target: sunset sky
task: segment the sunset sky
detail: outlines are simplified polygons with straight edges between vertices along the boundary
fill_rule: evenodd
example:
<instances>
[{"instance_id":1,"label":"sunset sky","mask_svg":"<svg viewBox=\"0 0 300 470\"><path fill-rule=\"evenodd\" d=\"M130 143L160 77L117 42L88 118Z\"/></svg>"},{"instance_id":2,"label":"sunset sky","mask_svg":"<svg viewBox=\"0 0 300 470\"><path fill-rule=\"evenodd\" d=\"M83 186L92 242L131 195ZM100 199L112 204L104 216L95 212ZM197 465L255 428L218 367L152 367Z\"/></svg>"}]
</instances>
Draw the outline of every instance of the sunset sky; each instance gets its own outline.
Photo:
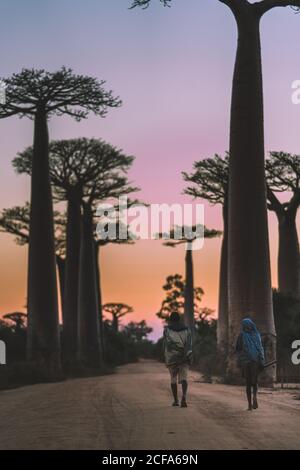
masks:
<instances>
[{"instance_id":1,"label":"sunset sky","mask_svg":"<svg viewBox=\"0 0 300 470\"><path fill-rule=\"evenodd\" d=\"M215 153L223 154L228 149L229 119L231 84L236 44L236 29L231 12L217 0L174 0L172 8L163 8L156 0L148 10L127 10L131 0L1 0L0 55L1 59L0 76L6 77L22 68L43 68L53 71L64 65L73 68L75 72L107 80L107 88L111 89L124 100L122 108L110 111L105 119L93 117L78 123L69 118L55 118L49 122L50 138L101 137L136 158L129 177L141 190L137 197L149 203L183 203L191 200L181 194L185 186L180 171L190 171L194 160L211 156ZM262 22L262 38L265 104L266 150L283 150L300 154L300 105L291 104L292 82L300 79L300 17L288 8L279 8L266 15ZM101 255L103 296L105 302L124 302L134 306L135 312L130 319L146 319L155 329L155 338L160 334L161 324L155 315L163 298L162 286L167 275L184 272L184 248L168 249L157 241L139 241L135 246L121 247L112 246L104 248ZM10 163L16 153L32 143L33 125L28 119L11 118L0 122L1 172L0 176L1 208L22 204L29 199L29 178L15 175ZM14 245L13 236L1 234L0 315L15 310L24 310L26 299L26 276L27 248ZM219 259L221 240L209 240L194 257L196 285L204 288L203 306L217 308ZM277 222L272 214L269 218L273 285L277 285L276 255L277 249ZM221 209L205 205L205 223L210 228L222 229Z\"/></svg>"}]
</instances>

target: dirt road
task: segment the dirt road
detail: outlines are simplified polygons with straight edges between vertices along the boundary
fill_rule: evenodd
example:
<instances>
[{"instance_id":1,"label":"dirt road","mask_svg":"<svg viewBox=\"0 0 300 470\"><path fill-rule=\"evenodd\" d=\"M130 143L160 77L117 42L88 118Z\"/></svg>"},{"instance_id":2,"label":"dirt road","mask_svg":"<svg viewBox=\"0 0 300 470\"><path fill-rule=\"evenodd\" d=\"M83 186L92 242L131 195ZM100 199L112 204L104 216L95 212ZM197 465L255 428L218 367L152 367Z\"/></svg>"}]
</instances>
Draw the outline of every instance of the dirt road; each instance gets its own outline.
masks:
<instances>
[{"instance_id":1,"label":"dirt road","mask_svg":"<svg viewBox=\"0 0 300 470\"><path fill-rule=\"evenodd\" d=\"M185 409L171 407L168 376L163 365L153 362L143 362L121 367L115 375L100 377L70 380L62 383L36 385L13 390L0 392L0 449L150 449L178 450L188 449L300 449L300 391L289 392L262 390L259 395L260 408L256 411L247 412L243 388L197 382L195 372L191 377L189 400L189 407Z\"/></svg>"}]
</instances>

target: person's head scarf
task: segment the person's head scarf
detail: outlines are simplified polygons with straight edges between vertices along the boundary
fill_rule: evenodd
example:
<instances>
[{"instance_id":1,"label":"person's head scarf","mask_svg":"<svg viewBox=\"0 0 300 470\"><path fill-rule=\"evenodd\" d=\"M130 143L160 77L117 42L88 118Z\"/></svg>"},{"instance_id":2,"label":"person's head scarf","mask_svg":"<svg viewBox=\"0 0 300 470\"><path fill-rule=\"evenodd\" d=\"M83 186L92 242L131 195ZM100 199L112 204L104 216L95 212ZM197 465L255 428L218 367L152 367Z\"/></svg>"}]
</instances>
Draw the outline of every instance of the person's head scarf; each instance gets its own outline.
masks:
<instances>
[{"instance_id":1,"label":"person's head scarf","mask_svg":"<svg viewBox=\"0 0 300 470\"><path fill-rule=\"evenodd\" d=\"M242 321L242 330L241 332L243 340L243 350L247 357L251 361L260 362L264 362L265 358L264 357L264 352L263 348L260 334L254 322L249 318L244 318Z\"/></svg>"}]
</instances>

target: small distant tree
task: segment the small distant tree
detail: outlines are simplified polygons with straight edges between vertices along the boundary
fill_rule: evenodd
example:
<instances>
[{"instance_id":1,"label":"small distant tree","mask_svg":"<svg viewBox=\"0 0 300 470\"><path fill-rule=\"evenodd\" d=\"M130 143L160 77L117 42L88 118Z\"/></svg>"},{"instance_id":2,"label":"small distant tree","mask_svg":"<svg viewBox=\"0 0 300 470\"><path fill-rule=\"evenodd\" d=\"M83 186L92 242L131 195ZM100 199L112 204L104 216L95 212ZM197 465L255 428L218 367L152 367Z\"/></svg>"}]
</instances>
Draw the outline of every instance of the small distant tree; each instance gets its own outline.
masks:
<instances>
[{"instance_id":1,"label":"small distant tree","mask_svg":"<svg viewBox=\"0 0 300 470\"><path fill-rule=\"evenodd\" d=\"M269 157L266 161L267 193L268 201L268 209L275 213L278 221L279 235L278 268L278 285L280 293L291 295L296 297L300 297L300 264L299 243L296 222L296 218L300 203L300 156L282 152L270 152ZM277 195L286 192L291 194L290 199L286 202L281 202Z\"/></svg>"},{"instance_id":2,"label":"small distant tree","mask_svg":"<svg viewBox=\"0 0 300 470\"><path fill-rule=\"evenodd\" d=\"M114 332L117 333L119 332L120 319L129 314L133 312L133 308L130 306L126 304L122 303L107 303L103 305L103 309L104 311L112 316L112 327Z\"/></svg>"},{"instance_id":3,"label":"small distant tree","mask_svg":"<svg viewBox=\"0 0 300 470\"><path fill-rule=\"evenodd\" d=\"M148 335L152 333L153 329L147 325L146 321L144 320L139 321L141 322L129 322L124 328L124 333L128 335L134 342L139 342L144 340L147 339Z\"/></svg>"}]
</instances>

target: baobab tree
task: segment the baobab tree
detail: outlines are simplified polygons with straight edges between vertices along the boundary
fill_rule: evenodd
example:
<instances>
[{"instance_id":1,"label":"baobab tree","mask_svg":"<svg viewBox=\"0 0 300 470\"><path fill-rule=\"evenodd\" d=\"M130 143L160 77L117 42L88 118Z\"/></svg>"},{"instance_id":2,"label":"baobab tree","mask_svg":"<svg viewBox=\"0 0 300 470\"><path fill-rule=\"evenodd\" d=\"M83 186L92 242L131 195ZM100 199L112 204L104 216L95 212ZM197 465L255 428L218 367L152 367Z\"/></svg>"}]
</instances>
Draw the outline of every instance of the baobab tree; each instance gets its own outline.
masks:
<instances>
[{"instance_id":1,"label":"baobab tree","mask_svg":"<svg viewBox=\"0 0 300 470\"><path fill-rule=\"evenodd\" d=\"M112 316L112 326L114 333L118 333L119 329L120 319L121 318L133 312L133 308L130 306L126 304L122 303L107 303L103 305L103 309L104 311Z\"/></svg>"},{"instance_id":2,"label":"baobab tree","mask_svg":"<svg viewBox=\"0 0 300 470\"><path fill-rule=\"evenodd\" d=\"M122 226L122 229L119 220L116 225L116 238L112 239L107 238L107 239L98 238L97 231L97 226L95 231L95 238L96 278L98 294L98 302L99 306L98 308L99 314L101 346L102 346L102 354L105 359L106 347L104 334L103 315L102 299L101 276L101 249L110 244L114 244L118 245L122 244L131 245L135 243L133 234L129 232L128 227ZM123 234L127 232L126 238L120 238L120 229ZM99 217L93 217L97 225L99 222ZM135 201L129 201L129 205L137 203ZM116 206L114 210L119 211L119 206ZM97 212L95 209L94 214Z\"/></svg>"},{"instance_id":3,"label":"baobab tree","mask_svg":"<svg viewBox=\"0 0 300 470\"><path fill-rule=\"evenodd\" d=\"M300 9L300 0L264 0L252 3L247 0L216 0L230 8L236 22L238 33L238 44L233 78L231 112L228 211L229 217L228 221L229 299L229 356L227 373L228 379L237 380L239 374L234 353L236 340L240 327L241 319L250 312L262 334L267 359L275 358L276 351L276 341L272 302L271 277L268 232L265 176L264 167L264 125L260 25L261 18L273 8L289 6ZM266 369L265 381L273 383L275 376L275 367ZM148 7L152 0L133 0L131 7ZM164 6L170 5L173 0L159 0Z\"/></svg>"},{"instance_id":4,"label":"baobab tree","mask_svg":"<svg viewBox=\"0 0 300 470\"><path fill-rule=\"evenodd\" d=\"M223 224L223 235L221 251L219 282L218 318L217 329L218 351L221 358L225 359L227 355L228 341L228 194L229 164L229 158L228 154L223 158L217 154L212 158L208 158L194 162L192 173L183 172L183 178L189 184L184 192L194 198L200 198L206 200L212 205L220 204L222 206Z\"/></svg>"},{"instance_id":5,"label":"baobab tree","mask_svg":"<svg viewBox=\"0 0 300 470\"><path fill-rule=\"evenodd\" d=\"M77 361L78 350L79 344L86 345L80 349L91 350L84 355L89 356L89 360L81 361L92 365L96 365L99 354L98 348L102 349L101 341L99 347L99 327L101 340L101 318L100 283L97 259L100 244L94 240L94 214L98 203L107 199L116 198L135 189L128 186L126 177L119 175L122 171L124 175L133 162L133 157L124 155L122 151L99 139L92 139L82 138L50 142L49 149L49 173L54 192L55 201L67 201L66 260L65 292L63 301L64 311L63 350L64 366L68 369L73 368ZM19 173L27 173L31 175L33 155L33 150L31 146L13 160L13 164ZM79 302L83 313L79 319ZM80 276L80 265L86 274ZM91 240L95 241L92 247Z\"/></svg>"},{"instance_id":6,"label":"baobab tree","mask_svg":"<svg viewBox=\"0 0 300 470\"><path fill-rule=\"evenodd\" d=\"M75 75L72 70L63 67L59 71L52 73L43 70L25 69L9 78L4 80L6 87L6 103L0 107L0 118L5 118L16 115L28 117L34 121L33 153L31 187L28 286L29 319L28 326L28 359L39 363L44 366L49 373L55 376L60 370L60 347L58 325L58 309L56 281L52 199L49 173L48 150L48 121L54 115L59 116L66 115L74 118L78 121L87 117L90 111L99 116L104 117L109 107L115 107L120 105L119 99L113 97L112 92L104 90L104 82L87 76Z\"/></svg>"},{"instance_id":7,"label":"baobab tree","mask_svg":"<svg viewBox=\"0 0 300 470\"><path fill-rule=\"evenodd\" d=\"M9 208L3 209L0 215L0 232L9 233L15 236L15 241L19 246L27 245L29 241L30 211L30 205L27 201L24 206L16 206ZM65 232L66 220L64 215L57 211L54 211L54 222L55 244L55 250L56 262L58 271L61 300L63 299L64 285L65 259Z\"/></svg>"},{"instance_id":8,"label":"baobab tree","mask_svg":"<svg viewBox=\"0 0 300 470\"><path fill-rule=\"evenodd\" d=\"M196 226L191 227L178 227L183 234L182 238L178 240L176 238L176 230L172 229L169 236L170 240L164 243L164 245L172 248L183 244L186 246L185 263L185 274L184 297L184 319L186 324L190 329L194 337L195 331L194 299L195 292L194 283L193 258L193 246L197 239L195 236ZM220 231L207 229L206 227L202 227L204 239L209 239L217 237L221 235ZM161 233L159 237L163 237Z\"/></svg>"},{"instance_id":9,"label":"baobab tree","mask_svg":"<svg viewBox=\"0 0 300 470\"><path fill-rule=\"evenodd\" d=\"M124 328L124 333L129 336L129 338L133 340L135 343L143 341L147 339L148 335L152 333L153 329L153 328L149 327L144 319L139 322L129 322Z\"/></svg>"},{"instance_id":10,"label":"baobab tree","mask_svg":"<svg viewBox=\"0 0 300 470\"><path fill-rule=\"evenodd\" d=\"M280 293L291 295L296 297L300 297L300 265L299 244L296 223L296 217L298 209L300 205L300 156L282 152L271 152L266 162L268 208L275 213L278 221L279 235L278 268L278 285ZM290 192L292 196L287 202L281 202L276 193L282 193L285 192Z\"/></svg>"},{"instance_id":11,"label":"baobab tree","mask_svg":"<svg viewBox=\"0 0 300 470\"><path fill-rule=\"evenodd\" d=\"M99 341L101 337L101 333L99 329L99 313L100 299L98 298L100 286L100 280L97 279L98 270L97 265L96 252L98 253L99 246L95 250L94 223L94 212L93 208L101 202L108 200L116 199L137 190L137 188L131 187L128 183L127 176L120 173L126 172L132 163L133 157L118 154L115 159L115 166L114 170L104 171L102 183L98 182L91 194L82 201L81 243L80 254L78 316L79 314L79 356L81 363L86 364L97 365L97 359L103 350ZM99 338L97 343L95 333L97 326L98 328ZM99 348L99 355L97 351Z\"/></svg>"}]
</instances>

